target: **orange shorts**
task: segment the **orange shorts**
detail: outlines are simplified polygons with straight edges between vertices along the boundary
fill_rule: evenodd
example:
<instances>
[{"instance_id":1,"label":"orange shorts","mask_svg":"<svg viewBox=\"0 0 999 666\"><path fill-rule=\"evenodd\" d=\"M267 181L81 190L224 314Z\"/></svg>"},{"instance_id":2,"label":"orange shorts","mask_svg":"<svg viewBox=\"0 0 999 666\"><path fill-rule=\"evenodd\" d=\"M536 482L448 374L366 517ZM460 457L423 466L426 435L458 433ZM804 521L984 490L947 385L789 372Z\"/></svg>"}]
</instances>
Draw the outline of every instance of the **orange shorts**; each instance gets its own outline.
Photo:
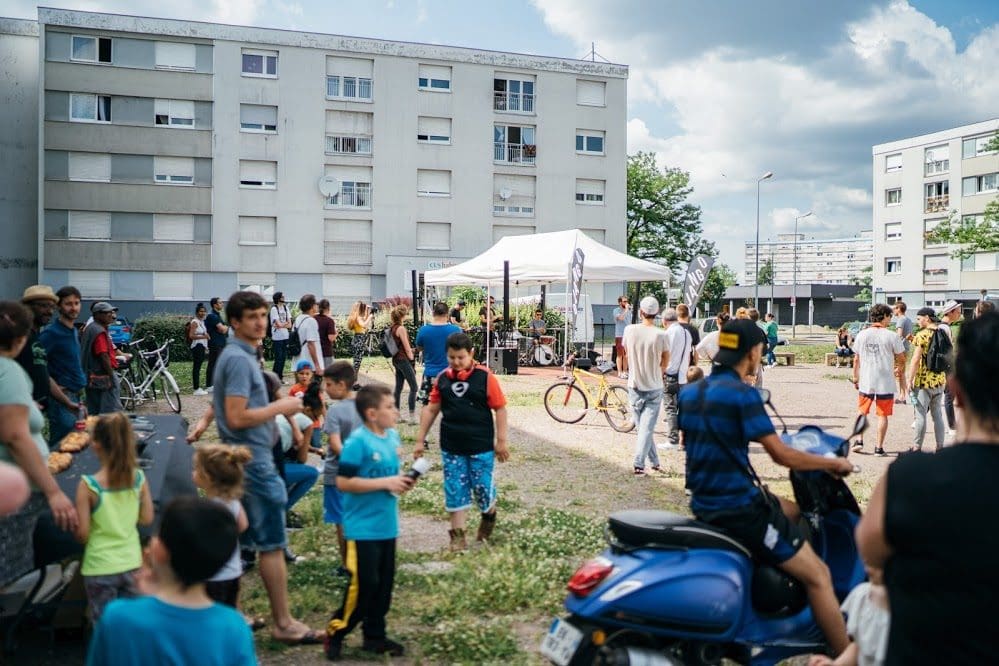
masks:
<instances>
[{"instance_id":1,"label":"orange shorts","mask_svg":"<svg viewBox=\"0 0 999 666\"><path fill-rule=\"evenodd\" d=\"M875 395L860 393L858 401L859 413L867 415L870 411L872 403L876 406L876 415L885 417L893 415L894 398L894 394L879 394Z\"/></svg>"},{"instance_id":2,"label":"orange shorts","mask_svg":"<svg viewBox=\"0 0 999 666\"><path fill-rule=\"evenodd\" d=\"M626 356L626 350L623 344L623 337L615 337L615 343L617 356L621 357Z\"/></svg>"}]
</instances>

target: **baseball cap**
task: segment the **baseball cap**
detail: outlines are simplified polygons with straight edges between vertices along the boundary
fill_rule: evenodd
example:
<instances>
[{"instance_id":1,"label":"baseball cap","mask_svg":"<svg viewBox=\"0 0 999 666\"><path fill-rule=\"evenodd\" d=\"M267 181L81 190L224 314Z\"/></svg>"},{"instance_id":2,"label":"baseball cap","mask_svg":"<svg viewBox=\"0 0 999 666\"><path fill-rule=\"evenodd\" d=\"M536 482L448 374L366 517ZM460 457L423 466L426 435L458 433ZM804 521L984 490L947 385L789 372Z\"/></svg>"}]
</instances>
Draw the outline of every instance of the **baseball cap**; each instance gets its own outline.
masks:
<instances>
[{"instance_id":1,"label":"baseball cap","mask_svg":"<svg viewBox=\"0 0 999 666\"><path fill-rule=\"evenodd\" d=\"M97 314L97 313L116 312L118 309L113 306L109 303L105 301L98 301L92 305L90 309L92 313Z\"/></svg>"},{"instance_id":2,"label":"baseball cap","mask_svg":"<svg viewBox=\"0 0 999 666\"><path fill-rule=\"evenodd\" d=\"M944 315L949 313L959 308L961 304L955 300L951 299L946 302L943 306L940 311L940 315Z\"/></svg>"},{"instance_id":3,"label":"baseball cap","mask_svg":"<svg viewBox=\"0 0 999 666\"><path fill-rule=\"evenodd\" d=\"M648 316L655 316L659 311L660 306L658 300L653 296L645 296L640 303L640 312Z\"/></svg>"},{"instance_id":4,"label":"baseball cap","mask_svg":"<svg viewBox=\"0 0 999 666\"><path fill-rule=\"evenodd\" d=\"M304 359L297 362L295 368L295 372L298 372L304 369L314 370L315 368L314 364L309 360Z\"/></svg>"},{"instance_id":5,"label":"baseball cap","mask_svg":"<svg viewBox=\"0 0 999 666\"><path fill-rule=\"evenodd\" d=\"M668 307L663 311L662 316L662 321L678 321L678 314L675 308Z\"/></svg>"},{"instance_id":6,"label":"baseball cap","mask_svg":"<svg viewBox=\"0 0 999 666\"><path fill-rule=\"evenodd\" d=\"M714 362L726 366L732 366L740 362L753 347L766 342L766 336L761 328L753 321L746 319L733 319L723 325L718 339L719 351L714 358Z\"/></svg>"},{"instance_id":7,"label":"baseball cap","mask_svg":"<svg viewBox=\"0 0 999 666\"><path fill-rule=\"evenodd\" d=\"M53 303L58 303L58 299L50 286L46 285L34 285L25 289L22 296L22 303L28 303L40 300L47 300Z\"/></svg>"},{"instance_id":8,"label":"baseball cap","mask_svg":"<svg viewBox=\"0 0 999 666\"><path fill-rule=\"evenodd\" d=\"M917 316L926 316L933 320L937 320L937 313L933 308L929 307L923 307L917 312Z\"/></svg>"}]
</instances>

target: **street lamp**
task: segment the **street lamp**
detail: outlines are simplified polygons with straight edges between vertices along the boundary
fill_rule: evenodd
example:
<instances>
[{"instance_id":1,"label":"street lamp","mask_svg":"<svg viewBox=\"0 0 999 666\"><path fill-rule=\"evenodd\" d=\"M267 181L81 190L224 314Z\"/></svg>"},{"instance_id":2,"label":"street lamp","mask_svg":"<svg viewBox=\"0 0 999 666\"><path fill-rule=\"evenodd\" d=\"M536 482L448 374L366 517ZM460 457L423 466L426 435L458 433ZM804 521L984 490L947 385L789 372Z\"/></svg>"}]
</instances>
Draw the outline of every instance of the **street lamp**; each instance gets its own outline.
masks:
<instances>
[{"instance_id":1,"label":"street lamp","mask_svg":"<svg viewBox=\"0 0 999 666\"><path fill-rule=\"evenodd\" d=\"M792 339L796 338L796 300L797 272L797 258L798 224L799 220L813 215L813 211L808 212L795 218L793 246L792 290L791 295L792 319Z\"/></svg>"},{"instance_id":2,"label":"street lamp","mask_svg":"<svg viewBox=\"0 0 999 666\"><path fill-rule=\"evenodd\" d=\"M769 179L773 177L773 173L769 171L757 180L757 200L755 245L754 298L754 307L759 308L759 242L760 220L760 183L764 180Z\"/></svg>"}]
</instances>

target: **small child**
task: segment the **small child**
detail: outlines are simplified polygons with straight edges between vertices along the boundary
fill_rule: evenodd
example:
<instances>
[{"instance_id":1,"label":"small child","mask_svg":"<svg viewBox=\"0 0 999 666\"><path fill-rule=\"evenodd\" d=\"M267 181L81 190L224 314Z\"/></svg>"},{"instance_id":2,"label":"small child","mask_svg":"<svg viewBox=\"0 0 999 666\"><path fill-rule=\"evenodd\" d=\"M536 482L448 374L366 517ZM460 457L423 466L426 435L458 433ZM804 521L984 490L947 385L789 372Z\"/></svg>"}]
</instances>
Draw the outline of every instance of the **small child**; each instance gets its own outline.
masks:
<instances>
[{"instance_id":1,"label":"small child","mask_svg":"<svg viewBox=\"0 0 999 666\"><path fill-rule=\"evenodd\" d=\"M696 365L692 365L688 367L686 375L687 386L688 385L692 384L704 378L704 373L703 369Z\"/></svg>"},{"instance_id":2,"label":"small child","mask_svg":"<svg viewBox=\"0 0 999 666\"><path fill-rule=\"evenodd\" d=\"M82 569L93 624L99 621L106 606L115 599L136 597L137 593L135 576L143 562L137 525L150 525L154 518L154 509L150 491L144 473L138 468L134 434L128 417L122 412L101 415L92 431L93 446L101 466L96 474L82 476L76 495L76 507L79 519L76 537L85 547Z\"/></svg>"},{"instance_id":3,"label":"small child","mask_svg":"<svg viewBox=\"0 0 999 666\"><path fill-rule=\"evenodd\" d=\"M313 382L314 376L314 366L312 362L308 360L300 360L295 367L295 375L296 383L291 386L288 391L288 395L292 397L303 397L309 386Z\"/></svg>"},{"instance_id":4,"label":"small child","mask_svg":"<svg viewBox=\"0 0 999 666\"><path fill-rule=\"evenodd\" d=\"M107 606L102 621L97 624L88 652L87 666L130 666L136 664L197 664L201 666L248 666L257 664L251 631L240 614L227 606L212 602L205 590L205 581L226 563L237 544L237 527L230 510L211 500L185 496L173 500L162 513L158 536L152 538L147 550L153 592L151 596L115 601Z\"/></svg>"},{"instance_id":5,"label":"small child","mask_svg":"<svg viewBox=\"0 0 999 666\"><path fill-rule=\"evenodd\" d=\"M854 588L843 602L841 609L847 617L847 632L853 641L835 660L823 655L812 656L808 666L882 666L885 662L890 624L890 612L886 587L884 588L882 570L867 566L869 582L862 583Z\"/></svg>"},{"instance_id":6,"label":"small child","mask_svg":"<svg viewBox=\"0 0 999 666\"><path fill-rule=\"evenodd\" d=\"M344 528L346 539L346 566L350 574L349 585L341 607L328 623L325 647L327 659L340 659L344 637L363 619L363 650L381 655L400 656L405 652L402 645L386 637L385 616L390 608L395 569L396 540L399 532L398 495L409 490L415 481L401 474L397 451L402 442L395 428L398 418L392 391L384 385L366 385L359 390L355 398L356 408L364 423L344 443L339 463L337 486L344 494Z\"/></svg>"},{"instance_id":7,"label":"small child","mask_svg":"<svg viewBox=\"0 0 999 666\"><path fill-rule=\"evenodd\" d=\"M235 517L238 534L248 529L248 520L241 504L244 465L252 459L252 454L245 446L217 445L200 446L195 450L192 477L196 486L202 490L207 498L224 506ZM206 582L206 592L212 600L234 608L238 608L242 564L237 546L224 566Z\"/></svg>"},{"instance_id":8,"label":"small child","mask_svg":"<svg viewBox=\"0 0 999 666\"><path fill-rule=\"evenodd\" d=\"M330 399L338 401L327 410L323 430L328 435L328 440L324 470L324 522L335 525L341 561L345 563L346 549L343 528L343 519L342 496L337 486L339 459L345 442L353 432L363 424L355 403L355 393L353 389L356 379L353 367L349 361L336 361L325 369L323 375L323 387L326 394Z\"/></svg>"},{"instance_id":9,"label":"small child","mask_svg":"<svg viewBox=\"0 0 999 666\"><path fill-rule=\"evenodd\" d=\"M455 552L467 549L465 528L467 509L472 506L473 496L481 517L476 539L483 542L489 539L495 526L497 493L493 475L494 461L505 462L508 458L506 400L498 381L488 369L476 364L471 340L466 333L453 333L446 340L449 367L439 375L430 397L430 403L423 412L414 453L417 458L423 456L426 435L439 414L443 412L440 433L440 444L444 473L445 507L450 516L450 549Z\"/></svg>"}]
</instances>

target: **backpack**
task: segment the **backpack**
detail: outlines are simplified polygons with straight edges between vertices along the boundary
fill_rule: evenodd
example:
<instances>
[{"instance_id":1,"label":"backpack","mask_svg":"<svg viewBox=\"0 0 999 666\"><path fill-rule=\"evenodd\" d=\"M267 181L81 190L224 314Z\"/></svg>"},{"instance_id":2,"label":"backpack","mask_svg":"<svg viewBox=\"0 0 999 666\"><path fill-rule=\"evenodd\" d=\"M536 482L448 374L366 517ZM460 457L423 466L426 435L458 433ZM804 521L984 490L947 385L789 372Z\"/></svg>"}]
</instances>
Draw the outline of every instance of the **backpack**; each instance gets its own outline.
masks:
<instances>
[{"instance_id":1,"label":"backpack","mask_svg":"<svg viewBox=\"0 0 999 666\"><path fill-rule=\"evenodd\" d=\"M934 330L929 342L926 355L926 366L929 371L934 372L950 372L953 362L953 344L948 334L941 327Z\"/></svg>"},{"instance_id":2,"label":"backpack","mask_svg":"<svg viewBox=\"0 0 999 666\"><path fill-rule=\"evenodd\" d=\"M290 332L287 342L286 351L288 357L296 357L300 355L302 351L302 343L299 337L299 323L305 315L299 315L295 322L293 327Z\"/></svg>"},{"instance_id":3,"label":"backpack","mask_svg":"<svg viewBox=\"0 0 999 666\"><path fill-rule=\"evenodd\" d=\"M185 338L188 345L191 345L194 341L192 334L192 328L193 320L187 322L185 329Z\"/></svg>"},{"instance_id":4,"label":"backpack","mask_svg":"<svg viewBox=\"0 0 999 666\"><path fill-rule=\"evenodd\" d=\"M380 352L384 358L392 358L398 353L399 349L398 343L393 333L393 327L389 327L384 329L379 347Z\"/></svg>"}]
</instances>

